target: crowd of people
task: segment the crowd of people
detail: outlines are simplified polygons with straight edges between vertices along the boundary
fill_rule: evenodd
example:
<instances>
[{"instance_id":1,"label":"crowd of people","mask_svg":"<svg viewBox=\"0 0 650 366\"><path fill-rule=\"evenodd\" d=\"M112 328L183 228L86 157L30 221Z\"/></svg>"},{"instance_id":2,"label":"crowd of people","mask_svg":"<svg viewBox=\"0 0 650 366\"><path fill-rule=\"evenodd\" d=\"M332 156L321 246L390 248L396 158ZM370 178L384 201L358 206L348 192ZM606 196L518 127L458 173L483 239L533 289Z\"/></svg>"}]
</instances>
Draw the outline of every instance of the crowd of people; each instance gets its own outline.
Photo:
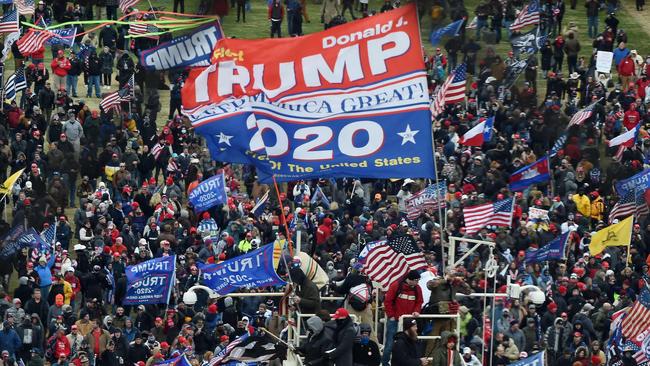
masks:
<instances>
[{"instance_id":1,"label":"crowd of people","mask_svg":"<svg viewBox=\"0 0 650 366\"><path fill-rule=\"evenodd\" d=\"M591 233L620 218L609 215L619 199L613 184L644 170L650 160L650 140L646 131L650 57L644 59L617 24L617 0L570 2L570 8L584 6L593 47L579 43L579 31L570 18L563 29L564 0L541 1L550 16L545 23L555 34L526 65L525 79L509 88L501 87L509 69L519 58L513 52L502 58L485 39L486 30L498 34L496 42L507 41L511 33L501 36L525 2L491 0L477 6L477 27L449 40L425 59L432 92L461 61L468 65L467 103L452 104L433 122L437 171L447 184L444 210L426 210L414 220L406 219L406 200L426 186L425 181L370 179L318 179L281 184L280 194L258 181L254 167L214 162L203 142L180 111L180 89L187 70L173 70L164 74L145 71L134 56L156 43L146 38L129 41L126 28L110 26L80 36L73 49L51 46L52 63L44 61L46 50L23 56L15 45L12 49L16 67L24 67L28 88L6 106L0 120L0 182L21 169L25 171L7 195L0 230L3 234L20 225L43 233L55 226L52 250L26 248L7 254L0 243L0 315L0 362L3 366L26 365L87 366L154 365L184 353L193 365L206 364L241 335L268 332L288 343L290 330L308 335L295 350L308 365L390 365L451 365L505 365L545 350L547 365L604 366L612 313L631 305L644 287L650 251L650 222L639 204L629 254L624 247L611 247L593 257L588 250ZM220 263L277 241L286 248L277 273L292 283L284 287L240 290L246 292L285 292L286 297L221 297L213 300L200 290L196 304L183 304L183 293L200 281L199 263ZM368 242L407 236L422 252L430 269L411 272L380 292L356 260ZM471 238L495 243L496 276L485 276L488 247L469 254L460 267L448 267L449 236L467 237L462 209L510 197L516 199L511 227L486 226ZM177 255L176 281L169 305L123 306L126 289L125 267L166 255ZM37 2L34 18L48 23L116 16L117 0L79 2L68 8L59 1ZM187 196L202 180L224 172L229 202L204 212L195 212ZM552 180L515 193L508 189L509 174L549 153ZM135 76L134 100L123 104L120 111L92 109L77 97L98 98L113 85L122 86ZM486 303L470 293L504 292L508 276L515 282L537 286L547 294L544 304L502 296ZM526 250L541 246L570 231L565 259L533 265L525 261ZM494 117L494 137L480 148L460 145L458 138L480 118ZM367 2L323 0L322 20L328 27L345 12L372 15ZM434 21L454 21L469 14L462 1L433 1ZM304 264L292 250L300 234L303 251L328 274L322 283L301 269ZM624 150L607 148L606 141L641 124L639 142ZM595 70L595 52L613 50L616 72L604 79ZM290 35L302 34L299 18L307 5L292 1ZM572 114L595 102L594 111L582 124L566 128ZM275 0L267 12L271 23L284 16L284 6ZM252 213L257 200L270 191L271 200L262 213ZM454 320L420 318L421 314L459 315L459 334ZM296 329L295 311L315 315ZM549 211L547 217L529 220L530 207ZM170 106L162 106L158 89L170 88ZM455 249L457 259L469 251L470 244L462 241ZM237 19L245 22L246 4L237 0ZM627 350L622 364L632 366L638 363ZM418 335L440 335L436 341L418 341ZM324 296L343 296L344 301L320 300ZM359 296L359 287L380 298ZM270 35L281 35L280 25L274 24ZM387 1L378 12L400 5ZM604 26L597 22L600 13L608 13ZM373 322L377 311L382 322Z\"/></svg>"}]
</instances>

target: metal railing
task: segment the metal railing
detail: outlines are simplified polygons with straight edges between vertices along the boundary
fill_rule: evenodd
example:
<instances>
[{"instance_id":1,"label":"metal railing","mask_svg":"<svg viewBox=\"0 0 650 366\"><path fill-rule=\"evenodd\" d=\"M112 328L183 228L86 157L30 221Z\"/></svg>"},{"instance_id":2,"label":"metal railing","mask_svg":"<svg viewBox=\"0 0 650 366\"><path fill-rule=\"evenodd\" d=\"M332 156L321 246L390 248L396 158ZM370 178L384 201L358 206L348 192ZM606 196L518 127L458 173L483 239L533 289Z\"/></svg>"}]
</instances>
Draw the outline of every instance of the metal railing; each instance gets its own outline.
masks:
<instances>
[{"instance_id":1,"label":"metal railing","mask_svg":"<svg viewBox=\"0 0 650 366\"><path fill-rule=\"evenodd\" d=\"M460 314L456 313L457 314L421 314L415 319L456 319L456 335L460 337ZM398 331L403 331L403 318L411 318L414 316L408 315L402 315L399 319L398 327ZM420 335L419 334L418 339L428 340L433 339L438 339L441 337L438 335L434 336ZM455 343L458 349L459 342Z\"/></svg>"}]
</instances>

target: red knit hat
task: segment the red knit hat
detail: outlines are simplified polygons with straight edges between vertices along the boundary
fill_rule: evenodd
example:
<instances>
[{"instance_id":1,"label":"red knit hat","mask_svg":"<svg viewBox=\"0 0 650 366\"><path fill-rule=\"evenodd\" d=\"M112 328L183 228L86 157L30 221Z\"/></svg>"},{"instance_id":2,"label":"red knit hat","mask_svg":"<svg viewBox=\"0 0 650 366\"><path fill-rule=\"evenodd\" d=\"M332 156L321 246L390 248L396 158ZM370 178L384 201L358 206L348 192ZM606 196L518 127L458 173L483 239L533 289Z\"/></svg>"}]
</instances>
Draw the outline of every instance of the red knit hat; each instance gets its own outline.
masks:
<instances>
[{"instance_id":1,"label":"red knit hat","mask_svg":"<svg viewBox=\"0 0 650 366\"><path fill-rule=\"evenodd\" d=\"M210 306L209 304L207 311L211 314L216 314L218 309L217 305L215 304L211 304Z\"/></svg>"}]
</instances>

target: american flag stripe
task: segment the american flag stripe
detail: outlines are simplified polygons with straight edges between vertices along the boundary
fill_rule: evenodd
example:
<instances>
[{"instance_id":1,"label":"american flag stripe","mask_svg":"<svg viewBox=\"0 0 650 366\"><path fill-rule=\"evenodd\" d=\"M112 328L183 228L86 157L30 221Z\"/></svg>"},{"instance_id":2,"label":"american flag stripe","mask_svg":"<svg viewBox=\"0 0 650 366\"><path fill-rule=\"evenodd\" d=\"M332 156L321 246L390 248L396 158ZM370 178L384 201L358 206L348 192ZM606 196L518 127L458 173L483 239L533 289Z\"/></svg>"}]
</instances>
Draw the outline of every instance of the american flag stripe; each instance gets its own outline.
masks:
<instances>
[{"instance_id":1,"label":"american flag stripe","mask_svg":"<svg viewBox=\"0 0 650 366\"><path fill-rule=\"evenodd\" d=\"M11 10L3 15L0 21L0 33L12 33L20 30L19 26L18 15L15 10Z\"/></svg>"},{"instance_id":2,"label":"american flag stripe","mask_svg":"<svg viewBox=\"0 0 650 366\"><path fill-rule=\"evenodd\" d=\"M623 335L627 338L633 338L650 325L650 310L637 301L630 310L628 316L622 321L622 325Z\"/></svg>"},{"instance_id":3,"label":"american flag stripe","mask_svg":"<svg viewBox=\"0 0 650 366\"><path fill-rule=\"evenodd\" d=\"M33 15L35 11L35 5L34 0L15 0L14 4L17 10L20 15Z\"/></svg>"},{"instance_id":4,"label":"american flag stripe","mask_svg":"<svg viewBox=\"0 0 650 366\"><path fill-rule=\"evenodd\" d=\"M120 0L119 2L119 6L123 13L126 14L128 13L128 9L133 7L141 0Z\"/></svg>"},{"instance_id":5,"label":"american flag stripe","mask_svg":"<svg viewBox=\"0 0 650 366\"><path fill-rule=\"evenodd\" d=\"M25 55L29 55L34 53L41 49L47 40L53 37L52 33L45 31L34 30L32 27L24 36L19 39L16 43L21 54Z\"/></svg>"},{"instance_id":6,"label":"american flag stripe","mask_svg":"<svg viewBox=\"0 0 650 366\"><path fill-rule=\"evenodd\" d=\"M406 200L407 212L407 219L412 220L417 219L424 209L432 209L445 208L446 206L445 200L446 190L446 181L443 181L436 184L432 184L427 187Z\"/></svg>"},{"instance_id":7,"label":"american flag stripe","mask_svg":"<svg viewBox=\"0 0 650 366\"><path fill-rule=\"evenodd\" d=\"M390 241L384 241L369 243L360 256L360 259L363 264L364 270L373 281L380 283L382 289L386 290L394 282L400 280L411 270L427 269L427 264L425 258L412 237L401 235L390 239Z\"/></svg>"},{"instance_id":8,"label":"american flag stripe","mask_svg":"<svg viewBox=\"0 0 650 366\"><path fill-rule=\"evenodd\" d=\"M634 190L630 190L625 196L621 197L611 210L609 216L609 223L611 224L614 219L623 217L627 217L633 214L639 218L647 216L650 214L650 210L646 202L643 194Z\"/></svg>"},{"instance_id":9,"label":"american flag stripe","mask_svg":"<svg viewBox=\"0 0 650 366\"><path fill-rule=\"evenodd\" d=\"M227 358L232 350L248 338L248 334L244 334L227 345L224 351L220 352L220 354L214 357L208 362L207 366L213 366L218 365Z\"/></svg>"},{"instance_id":10,"label":"american flag stripe","mask_svg":"<svg viewBox=\"0 0 650 366\"><path fill-rule=\"evenodd\" d=\"M595 106L599 101L597 101L583 109L575 113L572 117L567 127L568 128L575 125L579 125L581 124L592 116Z\"/></svg>"},{"instance_id":11,"label":"american flag stripe","mask_svg":"<svg viewBox=\"0 0 650 366\"><path fill-rule=\"evenodd\" d=\"M159 39L159 36L150 33L156 33L162 31L154 25L143 23L136 23L129 26L128 34L133 36L150 38L153 39Z\"/></svg>"},{"instance_id":12,"label":"american flag stripe","mask_svg":"<svg viewBox=\"0 0 650 366\"><path fill-rule=\"evenodd\" d=\"M469 207L463 209L466 231L467 234L472 235L476 233L489 224L497 226L510 226L512 221L512 210L513 198L502 200L494 203L490 203Z\"/></svg>"},{"instance_id":13,"label":"american flag stripe","mask_svg":"<svg viewBox=\"0 0 650 366\"><path fill-rule=\"evenodd\" d=\"M625 318L622 321L622 333L626 339L634 339L640 333L650 327L650 292L646 286L644 286L637 299Z\"/></svg>"},{"instance_id":14,"label":"american flag stripe","mask_svg":"<svg viewBox=\"0 0 650 366\"><path fill-rule=\"evenodd\" d=\"M540 16L539 7L537 0L534 0L529 4L525 6L511 25L510 28L512 30L518 30L526 26L538 24L540 20Z\"/></svg>"},{"instance_id":15,"label":"american flag stripe","mask_svg":"<svg viewBox=\"0 0 650 366\"><path fill-rule=\"evenodd\" d=\"M458 66L447 78L446 80L437 91L434 96L430 109L432 114L432 118L435 118L443 112L446 104L452 104L460 102L465 99L466 85L466 64L463 63Z\"/></svg>"},{"instance_id":16,"label":"american flag stripe","mask_svg":"<svg viewBox=\"0 0 650 366\"><path fill-rule=\"evenodd\" d=\"M152 148L150 153L153 155L155 159L158 159L161 153L163 148L161 144L160 143L156 143Z\"/></svg>"}]
</instances>

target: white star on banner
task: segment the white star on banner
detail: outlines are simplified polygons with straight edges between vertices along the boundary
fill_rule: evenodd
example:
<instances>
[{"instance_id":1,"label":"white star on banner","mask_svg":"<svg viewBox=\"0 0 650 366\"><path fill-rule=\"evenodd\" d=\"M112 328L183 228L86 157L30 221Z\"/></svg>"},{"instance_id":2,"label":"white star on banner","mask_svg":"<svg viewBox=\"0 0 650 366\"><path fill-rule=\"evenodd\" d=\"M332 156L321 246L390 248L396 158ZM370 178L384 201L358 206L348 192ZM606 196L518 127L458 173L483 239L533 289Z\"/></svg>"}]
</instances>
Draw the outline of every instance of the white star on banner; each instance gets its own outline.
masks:
<instances>
[{"instance_id":1,"label":"white star on banner","mask_svg":"<svg viewBox=\"0 0 650 366\"><path fill-rule=\"evenodd\" d=\"M401 145L403 145L407 143L408 142L415 144L415 141L414 136L420 131L418 130L411 130L410 128L410 124L407 124L406 130L404 132L400 132L396 133L401 137L402 137L402 141Z\"/></svg>"},{"instance_id":2,"label":"white star on banner","mask_svg":"<svg viewBox=\"0 0 650 366\"><path fill-rule=\"evenodd\" d=\"M230 139L234 136L226 135L222 132L221 131L219 135L216 136L219 138L219 144L224 143L228 145L229 146L231 146Z\"/></svg>"}]
</instances>

